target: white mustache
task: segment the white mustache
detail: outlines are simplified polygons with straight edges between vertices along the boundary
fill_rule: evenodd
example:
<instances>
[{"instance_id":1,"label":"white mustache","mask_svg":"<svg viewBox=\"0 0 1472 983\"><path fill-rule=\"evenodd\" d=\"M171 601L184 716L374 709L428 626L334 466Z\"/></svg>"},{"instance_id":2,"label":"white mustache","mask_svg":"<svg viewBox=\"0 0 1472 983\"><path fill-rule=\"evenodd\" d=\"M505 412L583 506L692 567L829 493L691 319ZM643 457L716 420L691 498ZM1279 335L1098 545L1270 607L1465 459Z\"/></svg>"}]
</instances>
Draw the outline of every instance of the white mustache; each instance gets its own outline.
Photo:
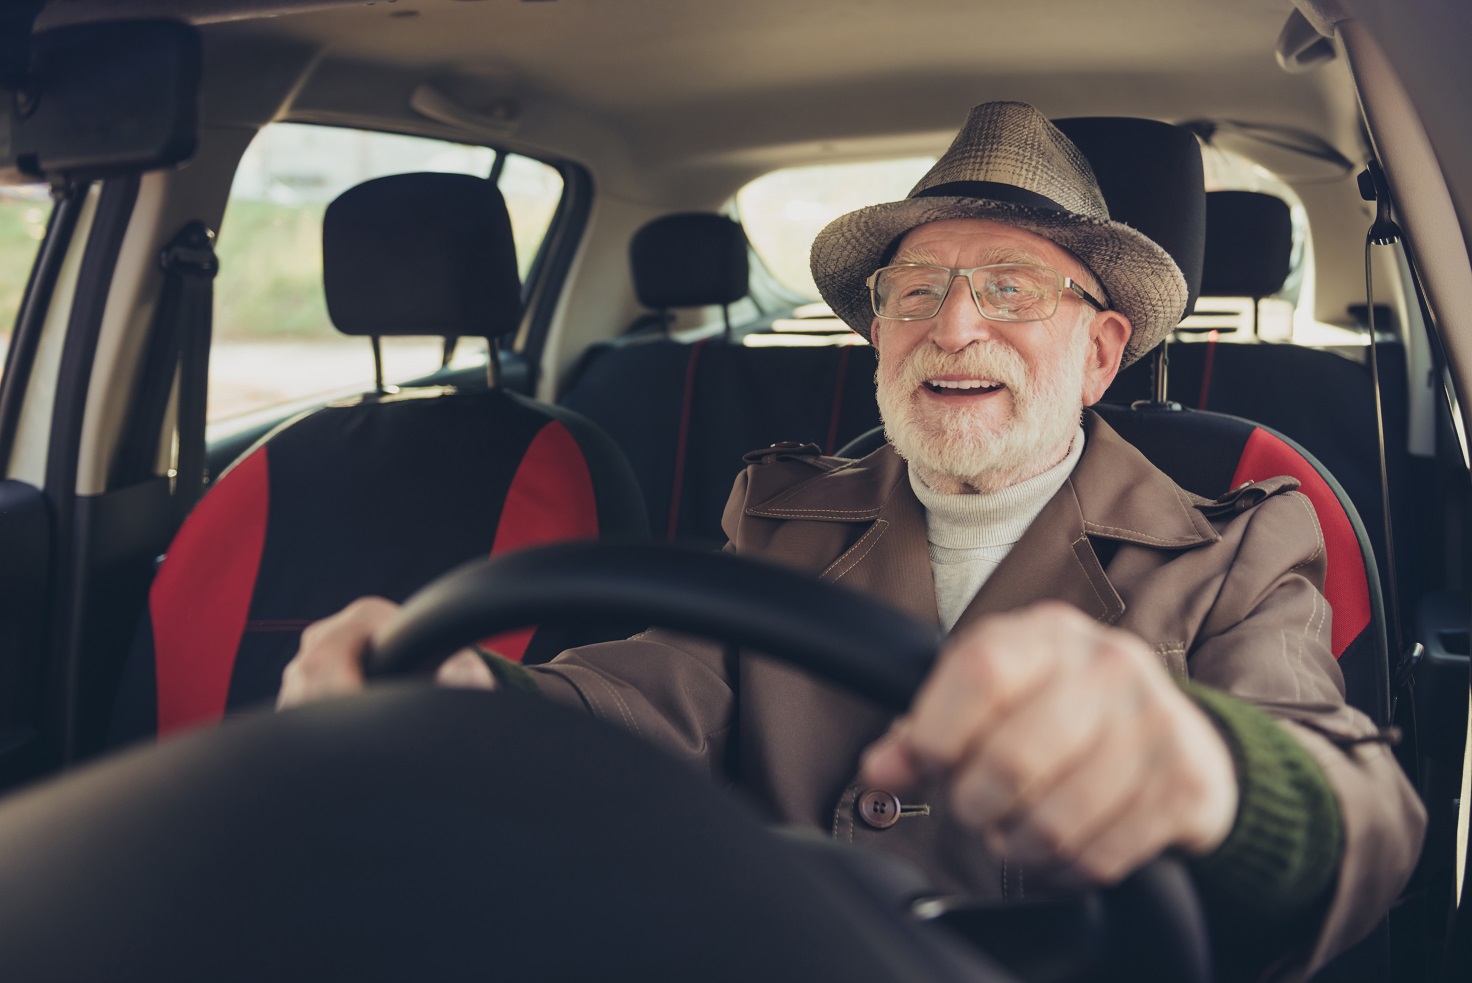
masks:
<instances>
[{"instance_id":1,"label":"white mustache","mask_svg":"<svg viewBox=\"0 0 1472 983\"><path fill-rule=\"evenodd\" d=\"M1020 356L1013 350L1000 345L979 346L973 345L956 354L947 354L932 347L917 348L900 365L900 379L905 390L917 388L927 380L946 375L993 380L1002 383L1015 394L1025 391L1028 377L1025 366Z\"/></svg>"}]
</instances>

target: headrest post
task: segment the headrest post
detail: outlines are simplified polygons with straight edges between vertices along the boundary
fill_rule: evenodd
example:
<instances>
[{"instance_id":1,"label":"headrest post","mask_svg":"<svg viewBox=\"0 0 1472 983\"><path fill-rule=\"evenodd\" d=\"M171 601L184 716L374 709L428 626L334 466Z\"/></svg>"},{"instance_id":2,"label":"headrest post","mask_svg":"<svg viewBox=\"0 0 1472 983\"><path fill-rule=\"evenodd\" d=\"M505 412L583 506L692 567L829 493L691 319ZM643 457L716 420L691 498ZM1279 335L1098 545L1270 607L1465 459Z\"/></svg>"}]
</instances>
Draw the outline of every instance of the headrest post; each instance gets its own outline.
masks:
<instances>
[{"instance_id":1,"label":"headrest post","mask_svg":"<svg viewBox=\"0 0 1472 983\"><path fill-rule=\"evenodd\" d=\"M732 337L732 327L729 309L729 305L723 303L722 308L724 328L724 339L729 342Z\"/></svg>"},{"instance_id":2,"label":"headrest post","mask_svg":"<svg viewBox=\"0 0 1472 983\"><path fill-rule=\"evenodd\" d=\"M1253 336L1255 340L1260 339L1260 307L1261 299L1253 297L1253 316L1252 320Z\"/></svg>"},{"instance_id":3,"label":"headrest post","mask_svg":"<svg viewBox=\"0 0 1472 983\"><path fill-rule=\"evenodd\" d=\"M374 361L374 369L375 387L378 393L383 394L387 392L385 384L382 353L379 335L372 335L370 339Z\"/></svg>"},{"instance_id":4,"label":"headrest post","mask_svg":"<svg viewBox=\"0 0 1472 983\"><path fill-rule=\"evenodd\" d=\"M446 336L444 340L441 364L441 369L448 368L453 359L458 342L458 336Z\"/></svg>"},{"instance_id":5,"label":"headrest post","mask_svg":"<svg viewBox=\"0 0 1472 983\"><path fill-rule=\"evenodd\" d=\"M1152 372L1152 376L1154 392L1154 402L1158 404L1164 404L1168 402L1168 351L1169 337L1161 341L1156 352Z\"/></svg>"},{"instance_id":6,"label":"headrest post","mask_svg":"<svg viewBox=\"0 0 1472 983\"><path fill-rule=\"evenodd\" d=\"M487 384L488 388L495 389L501 385L502 377L500 357L500 341L496 338L488 338Z\"/></svg>"}]
</instances>

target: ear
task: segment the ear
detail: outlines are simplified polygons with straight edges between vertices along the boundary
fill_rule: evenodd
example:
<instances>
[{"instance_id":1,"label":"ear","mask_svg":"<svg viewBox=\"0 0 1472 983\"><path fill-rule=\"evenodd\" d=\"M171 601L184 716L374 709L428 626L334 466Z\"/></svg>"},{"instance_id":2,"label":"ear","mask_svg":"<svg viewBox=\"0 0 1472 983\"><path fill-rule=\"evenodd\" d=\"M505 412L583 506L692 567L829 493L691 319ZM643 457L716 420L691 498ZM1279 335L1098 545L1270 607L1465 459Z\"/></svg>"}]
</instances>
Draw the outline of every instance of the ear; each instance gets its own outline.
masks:
<instances>
[{"instance_id":1,"label":"ear","mask_svg":"<svg viewBox=\"0 0 1472 983\"><path fill-rule=\"evenodd\" d=\"M1100 400L1118 373L1124 350L1132 334L1132 325L1128 318L1117 311L1111 310L1097 313L1088 328L1090 341L1084 368L1083 391L1083 405L1091 406Z\"/></svg>"}]
</instances>

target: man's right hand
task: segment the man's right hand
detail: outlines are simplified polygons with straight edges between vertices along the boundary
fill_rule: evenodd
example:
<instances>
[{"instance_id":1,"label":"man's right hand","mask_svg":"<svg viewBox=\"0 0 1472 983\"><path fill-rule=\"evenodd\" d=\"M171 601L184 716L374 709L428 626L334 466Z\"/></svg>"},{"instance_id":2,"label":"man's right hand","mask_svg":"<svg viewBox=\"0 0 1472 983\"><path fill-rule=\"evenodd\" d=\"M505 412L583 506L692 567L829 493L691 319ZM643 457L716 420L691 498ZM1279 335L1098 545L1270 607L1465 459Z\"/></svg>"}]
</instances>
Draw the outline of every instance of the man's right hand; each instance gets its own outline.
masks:
<instances>
[{"instance_id":1,"label":"man's right hand","mask_svg":"<svg viewBox=\"0 0 1472 983\"><path fill-rule=\"evenodd\" d=\"M310 625L303 631L298 652L284 670L277 705L278 710L326 698L358 692L365 687L362 665L367 644L373 635L397 614L400 605L380 597L364 597L353 602L336 614ZM438 685L467 688L495 689L496 681L483 661L474 651L462 650L441 665L434 676Z\"/></svg>"}]
</instances>

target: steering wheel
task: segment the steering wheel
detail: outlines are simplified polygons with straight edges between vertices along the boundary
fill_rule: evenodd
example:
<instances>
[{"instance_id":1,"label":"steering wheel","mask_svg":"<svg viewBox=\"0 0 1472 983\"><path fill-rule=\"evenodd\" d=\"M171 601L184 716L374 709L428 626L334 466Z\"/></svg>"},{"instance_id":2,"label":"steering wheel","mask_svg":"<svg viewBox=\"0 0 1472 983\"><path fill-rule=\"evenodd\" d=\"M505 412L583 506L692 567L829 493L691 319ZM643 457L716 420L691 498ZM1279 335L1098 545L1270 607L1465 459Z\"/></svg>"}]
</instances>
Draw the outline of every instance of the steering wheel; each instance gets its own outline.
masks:
<instances>
[{"instance_id":1,"label":"steering wheel","mask_svg":"<svg viewBox=\"0 0 1472 983\"><path fill-rule=\"evenodd\" d=\"M941 639L933 629L880 602L789 569L730 554L658 546L579 543L541 547L465 566L438 579L410 598L397 617L374 637L364 663L368 677L429 674L445 657L470 642L525 625L571 618L633 619L743 646L785 661L898 712L907 709L934 660ZM1128 963L1128 978L1204 983L1212 978L1204 916L1189 875L1179 861L1162 856L1116 887L1068 907L932 906L930 910L982 942L994 955L1035 980L1072 979L1078 967L1023 951L1057 949L1060 931L1102 931L1111 979Z\"/></svg>"}]
</instances>

